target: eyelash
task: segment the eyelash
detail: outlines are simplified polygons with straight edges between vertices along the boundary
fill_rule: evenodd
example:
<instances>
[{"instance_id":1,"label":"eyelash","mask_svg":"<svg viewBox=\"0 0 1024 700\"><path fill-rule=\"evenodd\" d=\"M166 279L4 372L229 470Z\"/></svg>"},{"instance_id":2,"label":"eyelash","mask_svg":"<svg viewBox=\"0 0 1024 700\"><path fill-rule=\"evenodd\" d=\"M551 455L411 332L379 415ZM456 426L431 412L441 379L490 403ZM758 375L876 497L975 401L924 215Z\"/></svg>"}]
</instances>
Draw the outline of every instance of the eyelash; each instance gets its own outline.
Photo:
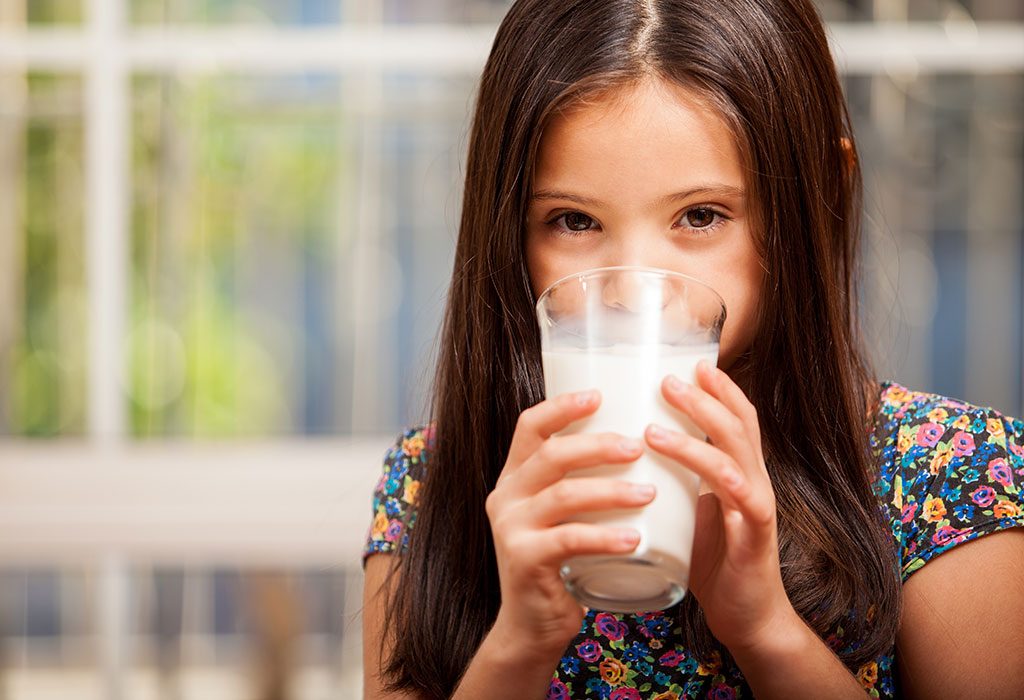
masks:
<instances>
[{"instance_id":1,"label":"eyelash","mask_svg":"<svg viewBox=\"0 0 1024 700\"><path fill-rule=\"evenodd\" d=\"M705 210L712 213L717 218L710 225L700 228L696 228L688 226L682 226L693 232L699 237L706 237L725 223L732 219L713 206L705 205L698 205L689 208L682 212L677 222L683 220L687 214L696 210ZM579 231L570 229L559 223L569 214L580 214L594 221L592 217L574 210L570 210L561 213L544 223L554 229L559 235L569 238L577 238L594 230L593 228Z\"/></svg>"}]
</instances>

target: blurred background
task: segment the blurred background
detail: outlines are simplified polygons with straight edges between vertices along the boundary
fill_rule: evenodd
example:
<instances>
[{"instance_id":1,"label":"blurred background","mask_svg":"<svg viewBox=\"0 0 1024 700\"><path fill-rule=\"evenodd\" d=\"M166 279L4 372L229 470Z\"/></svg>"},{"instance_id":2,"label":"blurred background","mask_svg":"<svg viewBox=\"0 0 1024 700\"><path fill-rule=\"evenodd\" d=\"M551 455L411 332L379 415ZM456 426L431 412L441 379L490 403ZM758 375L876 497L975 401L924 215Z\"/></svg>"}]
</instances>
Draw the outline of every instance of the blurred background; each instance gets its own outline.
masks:
<instances>
[{"instance_id":1,"label":"blurred background","mask_svg":"<svg viewBox=\"0 0 1024 700\"><path fill-rule=\"evenodd\" d=\"M360 551L383 453L402 426L422 420L459 214L462 166L476 81L507 0L0 0L0 700L328 699L360 697ZM866 176L865 327L881 376L1024 416L1024 3L1001 0L821 0L853 115Z\"/></svg>"}]
</instances>

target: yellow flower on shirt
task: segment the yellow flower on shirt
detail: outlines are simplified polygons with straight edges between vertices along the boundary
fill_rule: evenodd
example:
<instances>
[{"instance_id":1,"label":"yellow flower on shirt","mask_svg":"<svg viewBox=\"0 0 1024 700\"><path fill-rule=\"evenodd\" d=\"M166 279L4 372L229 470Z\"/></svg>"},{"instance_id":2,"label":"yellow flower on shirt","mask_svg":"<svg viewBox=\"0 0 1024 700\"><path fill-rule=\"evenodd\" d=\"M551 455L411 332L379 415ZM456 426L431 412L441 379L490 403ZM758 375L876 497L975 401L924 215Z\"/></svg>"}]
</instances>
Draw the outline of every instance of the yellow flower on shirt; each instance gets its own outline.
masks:
<instances>
[{"instance_id":1,"label":"yellow flower on shirt","mask_svg":"<svg viewBox=\"0 0 1024 700\"><path fill-rule=\"evenodd\" d=\"M990 437L995 438L1005 437L1003 422L996 418L988 418L986 422L986 429Z\"/></svg>"},{"instance_id":2,"label":"yellow flower on shirt","mask_svg":"<svg viewBox=\"0 0 1024 700\"><path fill-rule=\"evenodd\" d=\"M374 519L371 532L373 537L376 538L382 537L387 530L388 526L388 520L383 510L379 510Z\"/></svg>"},{"instance_id":3,"label":"yellow flower on shirt","mask_svg":"<svg viewBox=\"0 0 1024 700\"><path fill-rule=\"evenodd\" d=\"M925 501L924 508L925 519L929 522L937 522L941 520L945 517L946 513L945 505L942 498L930 498Z\"/></svg>"},{"instance_id":4,"label":"yellow flower on shirt","mask_svg":"<svg viewBox=\"0 0 1024 700\"><path fill-rule=\"evenodd\" d=\"M939 470L944 468L949 464L953 457L954 451L952 444L936 449L929 466L929 470L932 475L937 474Z\"/></svg>"},{"instance_id":5,"label":"yellow flower on shirt","mask_svg":"<svg viewBox=\"0 0 1024 700\"><path fill-rule=\"evenodd\" d=\"M1019 516L1023 513L1016 504L1008 500L998 500L993 507L993 516L997 518L1006 518Z\"/></svg>"},{"instance_id":6,"label":"yellow flower on shirt","mask_svg":"<svg viewBox=\"0 0 1024 700\"><path fill-rule=\"evenodd\" d=\"M410 480L405 487L403 497L404 501L411 505L416 505L421 484L421 482L417 480Z\"/></svg>"},{"instance_id":7,"label":"yellow flower on shirt","mask_svg":"<svg viewBox=\"0 0 1024 700\"><path fill-rule=\"evenodd\" d=\"M876 662L870 661L859 668L857 675L857 679L865 689L871 689L877 681L878 675L878 667Z\"/></svg>"}]
</instances>

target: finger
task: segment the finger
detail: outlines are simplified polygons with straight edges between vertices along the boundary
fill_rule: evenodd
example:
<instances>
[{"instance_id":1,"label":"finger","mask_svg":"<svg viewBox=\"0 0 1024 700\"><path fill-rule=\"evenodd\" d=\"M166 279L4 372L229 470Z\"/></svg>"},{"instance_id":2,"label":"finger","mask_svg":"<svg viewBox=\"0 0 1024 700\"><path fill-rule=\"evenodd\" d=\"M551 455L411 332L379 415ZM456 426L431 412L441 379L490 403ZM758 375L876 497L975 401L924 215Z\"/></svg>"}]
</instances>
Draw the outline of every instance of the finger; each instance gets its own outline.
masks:
<instances>
[{"instance_id":1,"label":"finger","mask_svg":"<svg viewBox=\"0 0 1024 700\"><path fill-rule=\"evenodd\" d=\"M756 409L744 392L732 379L728 374L706 361L702 360L697 364L697 376L698 382L703 389L713 396L717 398L735 415L740 419L744 426L748 438L753 446L758 457L763 465L763 455L759 422Z\"/></svg>"},{"instance_id":2,"label":"finger","mask_svg":"<svg viewBox=\"0 0 1024 700\"><path fill-rule=\"evenodd\" d=\"M510 446L505 469L515 469L527 459L553 434L568 427L571 423L592 414L600 404L600 393L595 390L567 393L544 400L520 413Z\"/></svg>"},{"instance_id":3,"label":"finger","mask_svg":"<svg viewBox=\"0 0 1024 700\"><path fill-rule=\"evenodd\" d=\"M683 382L676 377L670 375L662 381L662 391L667 401L674 407L686 414L700 430L707 434L716 445L731 456L748 476L760 470L758 456L748 437L746 429L739 417L734 414L718 399L697 386Z\"/></svg>"},{"instance_id":4,"label":"finger","mask_svg":"<svg viewBox=\"0 0 1024 700\"><path fill-rule=\"evenodd\" d=\"M548 527L559 524L578 514L605 510L639 508L649 503L654 499L656 491L653 485L603 478L574 478L561 480L547 487L525 502L525 507L531 524L535 526Z\"/></svg>"},{"instance_id":5,"label":"finger","mask_svg":"<svg viewBox=\"0 0 1024 700\"><path fill-rule=\"evenodd\" d=\"M651 424L645 434L652 448L697 473L720 499L725 507L723 515L730 509L740 512L749 525L769 535L775 519L774 495L771 491L770 483L760 479L754 480L744 473L732 457L717 447L683 433Z\"/></svg>"},{"instance_id":6,"label":"finger","mask_svg":"<svg viewBox=\"0 0 1024 700\"><path fill-rule=\"evenodd\" d=\"M607 464L627 463L636 460L643 452L643 442L637 439L627 438L620 434L607 432L590 434L579 433L548 438L514 473L514 482L507 483L520 495L531 495L561 480L566 474L579 469Z\"/></svg>"},{"instance_id":7,"label":"finger","mask_svg":"<svg viewBox=\"0 0 1024 700\"><path fill-rule=\"evenodd\" d=\"M566 523L549 528L534 531L520 538L512 548L520 547L522 551L508 553L512 557L521 556L520 561L534 561L542 565L558 567L569 557L584 555L607 554L623 554L635 550L640 540L640 533L632 528L618 528L586 523Z\"/></svg>"}]
</instances>

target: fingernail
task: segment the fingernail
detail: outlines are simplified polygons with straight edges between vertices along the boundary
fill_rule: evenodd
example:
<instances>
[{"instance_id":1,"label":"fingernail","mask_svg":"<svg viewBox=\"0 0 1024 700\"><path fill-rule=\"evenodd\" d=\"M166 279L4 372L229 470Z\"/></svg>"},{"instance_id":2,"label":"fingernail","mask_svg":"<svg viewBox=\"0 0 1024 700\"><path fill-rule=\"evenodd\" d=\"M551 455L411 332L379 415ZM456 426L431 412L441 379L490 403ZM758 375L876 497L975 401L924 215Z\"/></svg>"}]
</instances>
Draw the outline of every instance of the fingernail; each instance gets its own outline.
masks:
<instances>
[{"instance_id":1,"label":"fingernail","mask_svg":"<svg viewBox=\"0 0 1024 700\"><path fill-rule=\"evenodd\" d=\"M633 439L624 439L620 444L620 448L624 453L631 454L641 449L642 449L642 444L639 440Z\"/></svg>"},{"instance_id":2,"label":"fingernail","mask_svg":"<svg viewBox=\"0 0 1024 700\"><path fill-rule=\"evenodd\" d=\"M655 495L655 486L648 484L632 484L631 489L632 493L638 498L649 499Z\"/></svg>"},{"instance_id":3,"label":"fingernail","mask_svg":"<svg viewBox=\"0 0 1024 700\"><path fill-rule=\"evenodd\" d=\"M701 359L698 363L697 368L698 373L703 373L707 380L717 380L717 367L706 360Z\"/></svg>"},{"instance_id":4,"label":"fingernail","mask_svg":"<svg viewBox=\"0 0 1024 700\"><path fill-rule=\"evenodd\" d=\"M680 394L685 393L686 386L679 378L674 375L668 375L667 384L669 389Z\"/></svg>"},{"instance_id":5,"label":"fingernail","mask_svg":"<svg viewBox=\"0 0 1024 700\"><path fill-rule=\"evenodd\" d=\"M656 441L664 441L667 437L667 432L662 428L654 424L650 424L648 428L648 433L651 438Z\"/></svg>"},{"instance_id":6,"label":"fingernail","mask_svg":"<svg viewBox=\"0 0 1024 700\"><path fill-rule=\"evenodd\" d=\"M636 547L640 540L640 533L634 529L628 528L630 529L620 529L618 532L619 542L624 546L630 548Z\"/></svg>"},{"instance_id":7,"label":"fingernail","mask_svg":"<svg viewBox=\"0 0 1024 700\"><path fill-rule=\"evenodd\" d=\"M582 406L587 405L593 401L596 397L596 392L593 390L588 390L575 393L575 399L577 404Z\"/></svg>"}]
</instances>

